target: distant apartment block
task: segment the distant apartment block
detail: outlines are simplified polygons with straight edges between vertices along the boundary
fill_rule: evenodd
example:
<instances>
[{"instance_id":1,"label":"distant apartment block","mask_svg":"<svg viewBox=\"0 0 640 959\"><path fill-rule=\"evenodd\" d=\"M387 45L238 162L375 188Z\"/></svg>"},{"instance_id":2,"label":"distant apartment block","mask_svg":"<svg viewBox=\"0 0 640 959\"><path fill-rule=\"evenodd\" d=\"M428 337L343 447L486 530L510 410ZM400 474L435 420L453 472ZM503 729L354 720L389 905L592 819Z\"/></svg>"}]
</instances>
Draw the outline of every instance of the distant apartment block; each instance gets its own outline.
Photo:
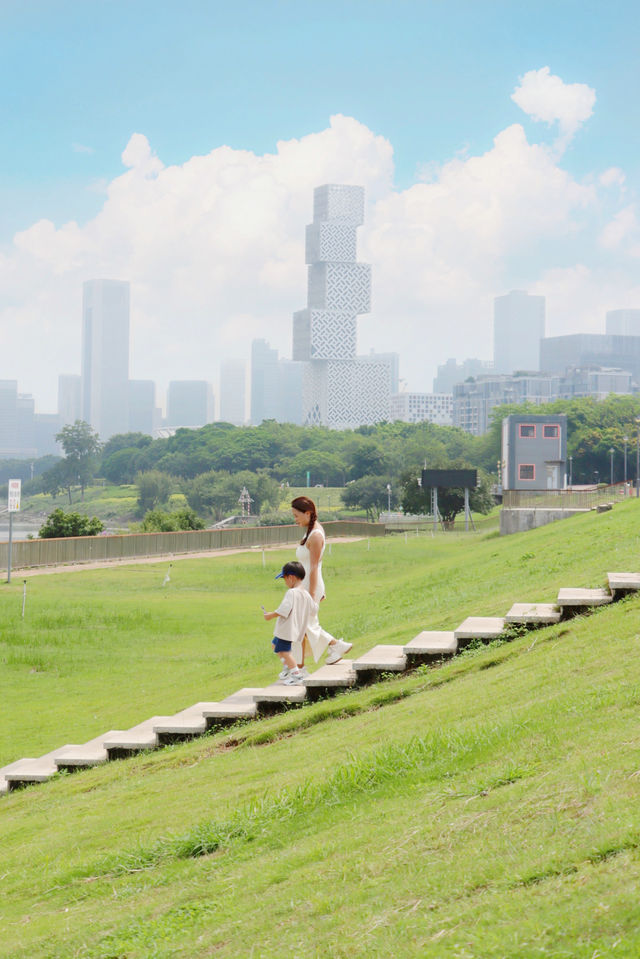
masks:
<instances>
[{"instance_id":1,"label":"distant apartment block","mask_svg":"<svg viewBox=\"0 0 640 959\"><path fill-rule=\"evenodd\" d=\"M214 398L211 384L205 381L183 380L183 381L170 381L167 393L167 426L175 428L184 427L196 428L201 427L214 420Z\"/></svg>"},{"instance_id":2,"label":"distant apartment block","mask_svg":"<svg viewBox=\"0 0 640 959\"><path fill-rule=\"evenodd\" d=\"M540 342L545 333L545 297L531 295L524 291L516 290L494 299L494 372L510 374L519 371L536 371L541 369L540 352Z\"/></svg>"},{"instance_id":3,"label":"distant apartment block","mask_svg":"<svg viewBox=\"0 0 640 959\"><path fill-rule=\"evenodd\" d=\"M54 436L59 432L61 424L57 414L36 414L33 395L19 393L17 380L0 380L0 459L27 459L60 452Z\"/></svg>"},{"instance_id":4,"label":"distant apartment block","mask_svg":"<svg viewBox=\"0 0 640 959\"><path fill-rule=\"evenodd\" d=\"M562 414L538 415L519 414L506 416L502 422L502 490L558 490L566 487L567 440L567 416Z\"/></svg>"},{"instance_id":5,"label":"distant apartment block","mask_svg":"<svg viewBox=\"0 0 640 959\"><path fill-rule=\"evenodd\" d=\"M470 358L465 360L461 363L457 363L455 359L451 358L444 364L438 366L436 376L433 381L433 394L452 394L454 385L463 382L471 377L489 374L493 372L493 362Z\"/></svg>"},{"instance_id":6,"label":"distant apartment block","mask_svg":"<svg viewBox=\"0 0 640 959\"><path fill-rule=\"evenodd\" d=\"M453 399L453 425L475 435L483 435L489 428L493 410L501 405L527 403L540 405L560 399L591 397L600 400L611 394L628 394L634 391L631 374L626 370L606 369L572 369L560 374L535 373L511 376L486 376L454 386Z\"/></svg>"},{"instance_id":7,"label":"distant apartment block","mask_svg":"<svg viewBox=\"0 0 640 959\"><path fill-rule=\"evenodd\" d=\"M82 419L89 423L104 442L113 434L126 432L128 428L129 330L129 282L96 278L83 284L82 364Z\"/></svg>"},{"instance_id":8,"label":"distant apartment block","mask_svg":"<svg viewBox=\"0 0 640 959\"><path fill-rule=\"evenodd\" d=\"M398 420L413 423L428 421L438 425L453 425L453 394L420 393L402 392L391 395L390 414L391 421Z\"/></svg>"},{"instance_id":9,"label":"distant apartment block","mask_svg":"<svg viewBox=\"0 0 640 959\"><path fill-rule=\"evenodd\" d=\"M220 370L220 390L219 395L220 399L219 420L239 426L244 424L246 420L245 406L246 392L246 364L244 360L236 359L230 359L221 363Z\"/></svg>"},{"instance_id":10,"label":"distant apartment block","mask_svg":"<svg viewBox=\"0 0 640 959\"><path fill-rule=\"evenodd\" d=\"M612 335L631 336L640 336L640 309L619 309L606 312L606 334Z\"/></svg>"}]
</instances>

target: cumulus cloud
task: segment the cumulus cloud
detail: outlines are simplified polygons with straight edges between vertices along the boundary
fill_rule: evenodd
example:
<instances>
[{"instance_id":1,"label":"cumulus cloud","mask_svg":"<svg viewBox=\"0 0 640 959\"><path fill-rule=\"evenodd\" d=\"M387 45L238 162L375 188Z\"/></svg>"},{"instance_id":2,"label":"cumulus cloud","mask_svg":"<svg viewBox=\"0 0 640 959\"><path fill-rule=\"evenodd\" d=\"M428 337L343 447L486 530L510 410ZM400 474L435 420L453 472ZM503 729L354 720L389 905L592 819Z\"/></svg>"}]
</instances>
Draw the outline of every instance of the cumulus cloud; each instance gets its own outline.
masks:
<instances>
[{"instance_id":1,"label":"cumulus cloud","mask_svg":"<svg viewBox=\"0 0 640 959\"><path fill-rule=\"evenodd\" d=\"M544 146L530 142L519 123L501 131L483 155L457 157L431 171L428 182L418 182L403 191L393 188L393 145L353 118L337 115L326 128L302 138L279 142L274 153L261 155L223 145L178 165L165 166L143 134L135 132L122 152L123 172L107 184L101 212L85 224L40 221L17 234L0 259L0 321L3 331L0 378L18 378L21 390L35 392L41 409L54 408L58 372L80 372L81 282L97 276L131 280L132 325L131 376L156 380L162 386L172 379L216 379L221 359L248 356L253 337L264 337L285 356L290 356L292 313L306 303L305 226L312 218L312 188L325 182L362 184L367 192L366 225L360 230L359 259L373 264L373 313L359 318L359 349L398 350L402 377L412 389L429 390L436 367L450 356L491 358L493 297L515 287L548 294L548 317L577 331L584 327L578 301L596 324L594 303L603 316L612 287L601 273L595 282L588 256L615 245L616 231L624 247L628 214L615 207L614 174L579 183ZM617 269L618 292L632 299L637 285ZM581 282L589 292L582 298L575 296ZM610 201L603 205L599 191L606 191Z\"/></svg>"},{"instance_id":2,"label":"cumulus cloud","mask_svg":"<svg viewBox=\"0 0 640 959\"><path fill-rule=\"evenodd\" d=\"M535 120L551 124L558 123L559 135L555 146L559 152L563 151L579 129L592 114L596 98L595 90L582 83L567 84L558 76L551 74L549 66L540 69L528 71L521 79L511 98L524 112Z\"/></svg>"},{"instance_id":3,"label":"cumulus cloud","mask_svg":"<svg viewBox=\"0 0 640 959\"><path fill-rule=\"evenodd\" d=\"M640 227L635 206L631 205L619 210L615 215L604 227L599 237L600 245L607 250L618 250L624 247L630 255L634 257L640 256Z\"/></svg>"}]
</instances>

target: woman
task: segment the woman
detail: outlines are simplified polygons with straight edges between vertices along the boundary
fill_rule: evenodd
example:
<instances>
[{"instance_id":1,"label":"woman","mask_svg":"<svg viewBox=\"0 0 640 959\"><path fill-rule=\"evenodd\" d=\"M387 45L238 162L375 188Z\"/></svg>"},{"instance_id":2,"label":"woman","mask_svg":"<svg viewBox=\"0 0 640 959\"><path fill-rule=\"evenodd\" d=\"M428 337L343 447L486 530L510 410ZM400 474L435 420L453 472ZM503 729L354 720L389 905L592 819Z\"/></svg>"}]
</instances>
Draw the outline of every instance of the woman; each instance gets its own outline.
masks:
<instances>
[{"instance_id":1,"label":"woman","mask_svg":"<svg viewBox=\"0 0 640 959\"><path fill-rule=\"evenodd\" d=\"M318 521L315 503L309 497L301 496L294 499L291 504L294 522L306 531L296 550L296 557L305 568L305 578L303 585L318 604L325 598L325 589L322 574L322 558L325 546L325 536L323 528ZM336 638L321 628L317 615L307 629L306 638L302 645L302 655L300 665L303 667L307 641L311 650L316 663L324 651L330 646L326 664L335 664L352 648L352 644Z\"/></svg>"}]
</instances>

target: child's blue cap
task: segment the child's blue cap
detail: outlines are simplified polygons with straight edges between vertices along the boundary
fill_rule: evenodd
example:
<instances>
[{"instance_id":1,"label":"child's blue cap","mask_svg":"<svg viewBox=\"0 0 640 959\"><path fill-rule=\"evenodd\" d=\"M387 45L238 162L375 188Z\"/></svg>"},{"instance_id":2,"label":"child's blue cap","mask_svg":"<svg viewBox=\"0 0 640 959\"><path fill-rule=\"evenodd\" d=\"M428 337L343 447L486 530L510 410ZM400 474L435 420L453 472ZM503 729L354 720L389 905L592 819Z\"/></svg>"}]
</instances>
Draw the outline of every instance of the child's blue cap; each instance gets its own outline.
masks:
<instances>
[{"instance_id":1,"label":"child's blue cap","mask_svg":"<svg viewBox=\"0 0 640 959\"><path fill-rule=\"evenodd\" d=\"M284 578L285 574L284 571L284 567L275 577L275 579Z\"/></svg>"}]
</instances>

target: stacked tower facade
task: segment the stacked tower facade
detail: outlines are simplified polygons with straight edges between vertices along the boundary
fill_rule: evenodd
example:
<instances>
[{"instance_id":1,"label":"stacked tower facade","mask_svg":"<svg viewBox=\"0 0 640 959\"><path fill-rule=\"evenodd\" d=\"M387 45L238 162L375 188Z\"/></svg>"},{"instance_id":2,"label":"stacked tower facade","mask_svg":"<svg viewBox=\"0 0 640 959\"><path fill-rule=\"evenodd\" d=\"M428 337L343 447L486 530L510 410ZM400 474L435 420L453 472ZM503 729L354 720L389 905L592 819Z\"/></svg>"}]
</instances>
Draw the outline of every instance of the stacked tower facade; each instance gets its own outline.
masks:
<instances>
[{"instance_id":1,"label":"stacked tower facade","mask_svg":"<svg viewBox=\"0 0 640 959\"><path fill-rule=\"evenodd\" d=\"M366 363L357 357L357 316L371 311L371 265L357 262L357 229L364 221L364 188L356 186L329 184L314 189L314 221L306 228L306 262L308 266L308 288L307 307L293 315L293 360L305 362L303 385L303 421L309 425L324 425L341 429L376 423L389 418L391 373L388 361L377 362L368 357Z\"/></svg>"}]
</instances>

